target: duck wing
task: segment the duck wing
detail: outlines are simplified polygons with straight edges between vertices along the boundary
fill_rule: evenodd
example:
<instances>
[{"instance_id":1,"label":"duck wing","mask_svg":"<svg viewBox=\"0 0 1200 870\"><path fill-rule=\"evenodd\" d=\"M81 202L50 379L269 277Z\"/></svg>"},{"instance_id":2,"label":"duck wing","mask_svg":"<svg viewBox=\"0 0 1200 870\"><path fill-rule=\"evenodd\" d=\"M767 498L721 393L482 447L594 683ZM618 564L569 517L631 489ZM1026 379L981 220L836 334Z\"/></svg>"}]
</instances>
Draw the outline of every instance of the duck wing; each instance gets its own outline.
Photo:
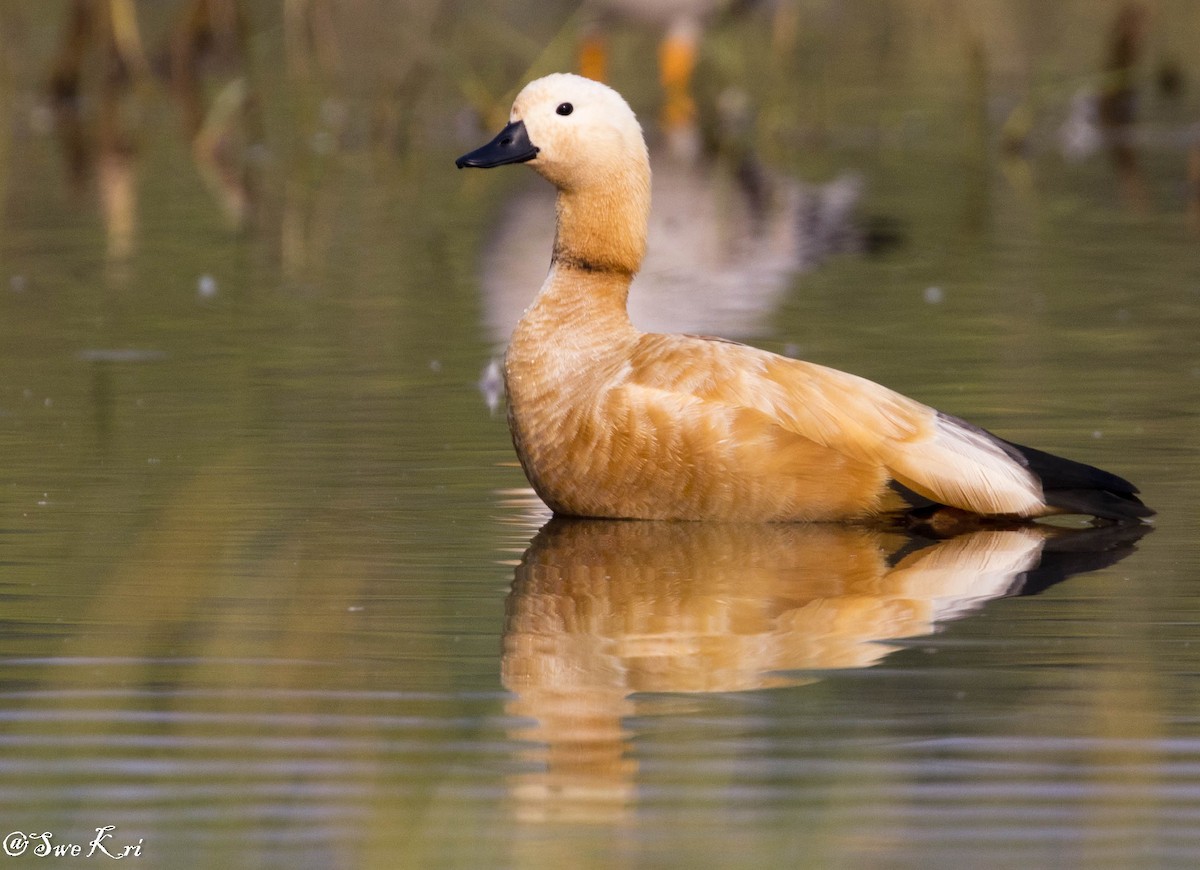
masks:
<instances>
[{"instance_id":1,"label":"duck wing","mask_svg":"<svg viewBox=\"0 0 1200 870\"><path fill-rule=\"evenodd\" d=\"M627 386L690 396L713 405L754 411L753 418L864 464L885 468L890 477L917 493L939 503L982 514L1039 515L1048 512L1040 481L1016 447L982 430L868 380L816 364L791 359L735 343L692 336L643 335L626 371Z\"/></svg>"}]
</instances>

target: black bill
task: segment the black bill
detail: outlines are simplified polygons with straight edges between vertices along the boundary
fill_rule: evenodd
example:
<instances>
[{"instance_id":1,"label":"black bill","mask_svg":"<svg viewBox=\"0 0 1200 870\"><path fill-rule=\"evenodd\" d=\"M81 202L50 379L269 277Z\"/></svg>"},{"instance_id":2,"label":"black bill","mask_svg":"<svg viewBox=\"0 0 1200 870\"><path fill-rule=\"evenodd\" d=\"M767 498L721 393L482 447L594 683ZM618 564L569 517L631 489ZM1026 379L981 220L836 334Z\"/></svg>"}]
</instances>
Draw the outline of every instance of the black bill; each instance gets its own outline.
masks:
<instances>
[{"instance_id":1,"label":"black bill","mask_svg":"<svg viewBox=\"0 0 1200 870\"><path fill-rule=\"evenodd\" d=\"M529 161L535 157L540 150L530 142L523 121L516 121L507 125L494 139L483 146L458 158L455 165L460 169L465 167L486 168Z\"/></svg>"}]
</instances>

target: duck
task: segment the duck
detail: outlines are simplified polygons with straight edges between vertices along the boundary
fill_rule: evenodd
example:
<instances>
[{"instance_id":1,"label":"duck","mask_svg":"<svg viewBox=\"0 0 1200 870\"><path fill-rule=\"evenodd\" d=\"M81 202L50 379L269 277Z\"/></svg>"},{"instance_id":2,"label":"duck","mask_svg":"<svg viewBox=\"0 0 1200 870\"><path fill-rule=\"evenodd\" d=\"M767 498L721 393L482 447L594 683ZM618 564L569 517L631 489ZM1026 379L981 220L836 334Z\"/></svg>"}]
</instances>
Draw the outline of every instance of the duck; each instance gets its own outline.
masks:
<instances>
[{"instance_id":1,"label":"duck","mask_svg":"<svg viewBox=\"0 0 1200 870\"><path fill-rule=\"evenodd\" d=\"M531 81L516 95L506 126L488 143L456 159L458 169L526 164L556 188L556 229L546 278L511 335L503 365L509 427L518 459L534 491L555 515L615 519L744 522L870 522L886 516L937 511L1009 522L1076 513L1102 521L1139 521L1154 515L1132 483L1108 471L1017 444L860 376L713 336L643 332L628 315L629 290L645 256L651 197L648 149L636 115L616 89L573 73L556 73Z\"/></svg>"}]
</instances>

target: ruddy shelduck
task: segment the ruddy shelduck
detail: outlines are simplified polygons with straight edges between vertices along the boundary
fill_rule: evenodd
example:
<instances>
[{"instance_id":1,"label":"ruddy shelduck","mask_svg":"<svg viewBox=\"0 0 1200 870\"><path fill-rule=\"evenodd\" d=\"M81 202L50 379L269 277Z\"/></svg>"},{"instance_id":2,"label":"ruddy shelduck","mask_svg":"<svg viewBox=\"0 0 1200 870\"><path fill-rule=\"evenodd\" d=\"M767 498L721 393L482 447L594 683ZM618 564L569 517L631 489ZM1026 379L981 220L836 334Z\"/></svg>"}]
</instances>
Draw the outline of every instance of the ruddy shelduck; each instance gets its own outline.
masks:
<instances>
[{"instance_id":1,"label":"ruddy shelduck","mask_svg":"<svg viewBox=\"0 0 1200 870\"><path fill-rule=\"evenodd\" d=\"M557 187L556 232L548 276L512 335L505 357L509 423L517 455L535 491L556 514L608 518L743 521L858 521L908 509L934 510L942 506L982 517L1031 518L1067 512L1120 521L1152 516L1131 483L1106 471L1015 444L863 378L717 338L640 332L631 322L625 302L644 255L650 202L650 172L644 136L632 110L614 89L574 74L554 74L529 83L514 100L508 125L489 143L457 159L459 168L526 163Z\"/></svg>"}]
</instances>

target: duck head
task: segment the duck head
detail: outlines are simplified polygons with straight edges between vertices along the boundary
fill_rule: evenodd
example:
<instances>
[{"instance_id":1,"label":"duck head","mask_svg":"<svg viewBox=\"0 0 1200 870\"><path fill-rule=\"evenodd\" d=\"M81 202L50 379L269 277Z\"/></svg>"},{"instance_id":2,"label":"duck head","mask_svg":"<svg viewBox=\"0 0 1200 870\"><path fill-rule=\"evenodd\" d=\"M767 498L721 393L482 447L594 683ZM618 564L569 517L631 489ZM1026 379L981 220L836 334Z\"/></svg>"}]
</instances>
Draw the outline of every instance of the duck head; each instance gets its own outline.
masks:
<instances>
[{"instance_id":1,"label":"duck head","mask_svg":"<svg viewBox=\"0 0 1200 870\"><path fill-rule=\"evenodd\" d=\"M616 91L603 84L577 75L559 73L535 80L524 87L512 105L509 124L489 143L457 159L458 168L486 168L517 163L527 163L562 190L571 190L612 183L613 179L628 174L632 165L649 164L641 127L632 110Z\"/></svg>"},{"instance_id":2,"label":"duck head","mask_svg":"<svg viewBox=\"0 0 1200 870\"><path fill-rule=\"evenodd\" d=\"M558 188L556 232L552 263L573 263L587 271L616 274L628 279L639 269L644 253L650 202L650 172L648 154L640 125L630 107L616 91L598 82L576 75L559 73L533 81L519 93L511 109L509 124L491 142L457 159L456 166L486 168L515 163L526 163Z\"/></svg>"}]
</instances>

